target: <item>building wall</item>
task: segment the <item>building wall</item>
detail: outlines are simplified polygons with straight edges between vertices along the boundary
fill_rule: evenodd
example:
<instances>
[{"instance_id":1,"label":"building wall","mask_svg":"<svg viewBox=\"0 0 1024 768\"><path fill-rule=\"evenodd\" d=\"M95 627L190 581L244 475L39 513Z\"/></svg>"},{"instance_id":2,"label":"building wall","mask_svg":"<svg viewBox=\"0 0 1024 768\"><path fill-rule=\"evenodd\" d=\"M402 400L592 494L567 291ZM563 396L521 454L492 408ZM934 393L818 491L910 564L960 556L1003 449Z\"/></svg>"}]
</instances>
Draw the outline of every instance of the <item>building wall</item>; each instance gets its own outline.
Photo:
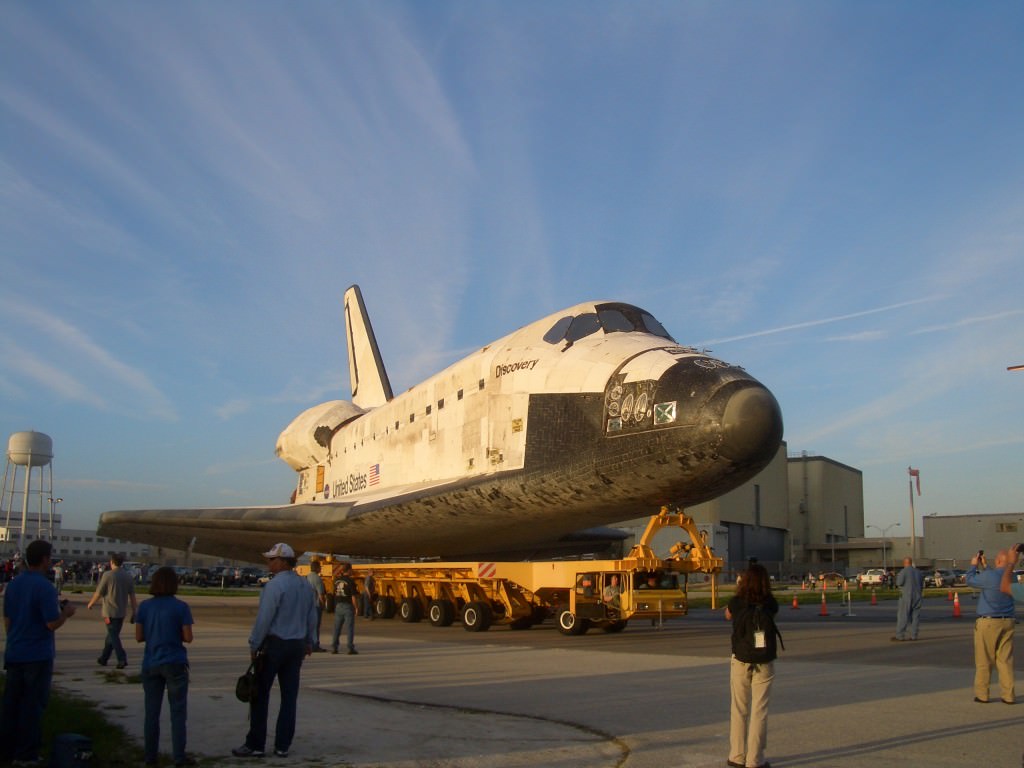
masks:
<instances>
[{"instance_id":1,"label":"building wall","mask_svg":"<svg viewBox=\"0 0 1024 768\"><path fill-rule=\"evenodd\" d=\"M788 458L789 510L788 527L791 532L794 560L831 559L833 545L864 535L863 477L860 470L825 457L803 455ZM835 550L837 563L843 550L838 546Z\"/></svg>"},{"instance_id":2,"label":"building wall","mask_svg":"<svg viewBox=\"0 0 1024 768\"><path fill-rule=\"evenodd\" d=\"M989 564L993 564L996 552L1024 541L1024 514L1018 513L1003 514L928 516L923 517L923 550L925 557L939 567L967 567L971 558L981 549L985 551Z\"/></svg>"}]
</instances>

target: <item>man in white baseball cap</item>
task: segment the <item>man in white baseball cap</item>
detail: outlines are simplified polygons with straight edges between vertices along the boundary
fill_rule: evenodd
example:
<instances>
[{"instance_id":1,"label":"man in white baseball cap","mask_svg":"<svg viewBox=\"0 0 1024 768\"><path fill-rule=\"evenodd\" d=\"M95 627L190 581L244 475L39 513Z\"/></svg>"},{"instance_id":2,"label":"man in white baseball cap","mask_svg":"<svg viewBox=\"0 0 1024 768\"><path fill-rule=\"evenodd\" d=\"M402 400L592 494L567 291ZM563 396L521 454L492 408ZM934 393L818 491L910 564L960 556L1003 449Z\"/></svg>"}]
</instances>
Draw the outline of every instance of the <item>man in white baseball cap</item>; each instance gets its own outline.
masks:
<instances>
[{"instance_id":1,"label":"man in white baseball cap","mask_svg":"<svg viewBox=\"0 0 1024 768\"><path fill-rule=\"evenodd\" d=\"M280 541L263 554L273 577L262 590L258 612L249 640L250 652L253 659L258 659L256 670L257 691L250 701L250 729L243 744L231 751L236 757L264 757L266 744L269 694L275 678L279 684L281 699L274 740L274 754L279 757L287 757L295 731L301 665L305 657L312 653L316 628L316 597L305 580L293 571L297 561L293 547Z\"/></svg>"}]
</instances>

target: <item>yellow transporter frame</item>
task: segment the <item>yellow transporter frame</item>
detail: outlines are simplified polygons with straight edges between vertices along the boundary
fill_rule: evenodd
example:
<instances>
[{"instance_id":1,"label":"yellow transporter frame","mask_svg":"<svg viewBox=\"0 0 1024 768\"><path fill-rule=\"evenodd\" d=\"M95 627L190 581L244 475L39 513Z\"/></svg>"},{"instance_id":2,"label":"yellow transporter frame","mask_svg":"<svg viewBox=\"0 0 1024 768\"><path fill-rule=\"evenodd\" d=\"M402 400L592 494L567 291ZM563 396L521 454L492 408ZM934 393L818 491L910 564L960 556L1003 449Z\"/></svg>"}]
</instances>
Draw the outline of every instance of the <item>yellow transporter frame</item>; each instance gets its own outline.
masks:
<instances>
[{"instance_id":1,"label":"yellow transporter frame","mask_svg":"<svg viewBox=\"0 0 1024 768\"><path fill-rule=\"evenodd\" d=\"M705 573L711 577L713 607L717 602L717 575L724 567L690 517L663 507L658 515L651 518L643 535L625 558L618 560L588 560L521 562L439 562L354 565L352 577L362 593L367 572L373 570L376 585L374 611L379 618L390 618L397 613L404 622L416 622L426 618L435 626L450 626L459 616L467 631L484 631L494 624L506 624L513 629L525 629L553 614L562 633L578 636L594 625L608 632L622 631L631 618L662 620L687 614L687 582L691 573ZM691 541L674 544L667 559L657 558L650 546L656 534L669 527L683 528ZM321 561L321 574L329 587L340 564L330 556ZM619 593L607 601L602 599L614 576L618 577ZM658 582L653 588L645 588L651 576Z\"/></svg>"}]
</instances>

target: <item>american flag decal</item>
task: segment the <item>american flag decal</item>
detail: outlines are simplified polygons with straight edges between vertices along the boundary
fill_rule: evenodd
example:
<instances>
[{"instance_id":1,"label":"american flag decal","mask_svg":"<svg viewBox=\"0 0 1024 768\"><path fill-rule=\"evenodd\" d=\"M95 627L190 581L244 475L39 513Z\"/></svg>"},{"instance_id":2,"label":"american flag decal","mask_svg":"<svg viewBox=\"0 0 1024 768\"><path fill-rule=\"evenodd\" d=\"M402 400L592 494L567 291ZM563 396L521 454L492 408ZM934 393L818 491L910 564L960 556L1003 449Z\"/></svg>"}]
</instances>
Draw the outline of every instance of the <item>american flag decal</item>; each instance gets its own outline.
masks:
<instances>
[{"instance_id":1,"label":"american flag decal","mask_svg":"<svg viewBox=\"0 0 1024 768\"><path fill-rule=\"evenodd\" d=\"M379 484L380 480L380 463L369 466L369 478L368 482L369 486L374 486Z\"/></svg>"},{"instance_id":2,"label":"american flag decal","mask_svg":"<svg viewBox=\"0 0 1024 768\"><path fill-rule=\"evenodd\" d=\"M492 562L490 563L477 563L477 578L491 578L495 576L496 570L496 564Z\"/></svg>"}]
</instances>

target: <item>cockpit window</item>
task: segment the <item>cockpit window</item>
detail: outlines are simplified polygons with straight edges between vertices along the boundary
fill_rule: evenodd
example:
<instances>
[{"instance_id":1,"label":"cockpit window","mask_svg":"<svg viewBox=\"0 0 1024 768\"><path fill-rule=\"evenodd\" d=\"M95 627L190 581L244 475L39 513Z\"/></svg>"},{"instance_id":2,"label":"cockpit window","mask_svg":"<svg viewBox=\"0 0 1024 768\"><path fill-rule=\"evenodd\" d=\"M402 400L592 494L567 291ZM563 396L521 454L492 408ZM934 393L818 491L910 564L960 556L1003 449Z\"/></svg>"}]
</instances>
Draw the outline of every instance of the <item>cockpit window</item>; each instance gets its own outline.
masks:
<instances>
[{"instance_id":1,"label":"cockpit window","mask_svg":"<svg viewBox=\"0 0 1024 768\"><path fill-rule=\"evenodd\" d=\"M565 335L565 339L570 342L575 342L600 330L601 326L597 314L593 313L585 313L575 317L572 321Z\"/></svg>"},{"instance_id":2,"label":"cockpit window","mask_svg":"<svg viewBox=\"0 0 1024 768\"><path fill-rule=\"evenodd\" d=\"M634 332L647 333L675 342L662 325L651 315L643 310L631 305L619 303L596 305L597 313L583 313L574 317L567 316L559 319L543 337L547 343L556 344L563 340L571 344L600 330L609 333L621 332L628 333Z\"/></svg>"},{"instance_id":3,"label":"cockpit window","mask_svg":"<svg viewBox=\"0 0 1024 768\"><path fill-rule=\"evenodd\" d=\"M629 332L635 330L634 324L618 309L607 309L599 313L601 324L606 333L615 332Z\"/></svg>"},{"instance_id":4,"label":"cockpit window","mask_svg":"<svg viewBox=\"0 0 1024 768\"><path fill-rule=\"evenodd\" d=\"M543 337L544 341L551 344L556 344L565 338L565 334L573 320L573 316L566 316L559 319Z\"/></svg>"},{"instance_id":5,"label":"cockpit window","mask_svg":"<svg viewBox=\"0 0 1024 768\"><path fill-rule=\"evenodd\" d=\"M648 331L654 335L662 337L670 340L675 341L657 319L648 313L641 311L641 318Z\"/></svg>"},{"instance_id":6,"label":"cockpit window","mask_svg":"<svg viewBox=\"0 0 1024 768\"><path fill-rule=\"evenodd\" d=\"M664 338L674 343L674 340L657 320L647 312L637 307L626 304L618 303L614 304L604 304L596 306L602 326L607 333L616 332L644 332Z\"/></svg>"}]
</instances>

